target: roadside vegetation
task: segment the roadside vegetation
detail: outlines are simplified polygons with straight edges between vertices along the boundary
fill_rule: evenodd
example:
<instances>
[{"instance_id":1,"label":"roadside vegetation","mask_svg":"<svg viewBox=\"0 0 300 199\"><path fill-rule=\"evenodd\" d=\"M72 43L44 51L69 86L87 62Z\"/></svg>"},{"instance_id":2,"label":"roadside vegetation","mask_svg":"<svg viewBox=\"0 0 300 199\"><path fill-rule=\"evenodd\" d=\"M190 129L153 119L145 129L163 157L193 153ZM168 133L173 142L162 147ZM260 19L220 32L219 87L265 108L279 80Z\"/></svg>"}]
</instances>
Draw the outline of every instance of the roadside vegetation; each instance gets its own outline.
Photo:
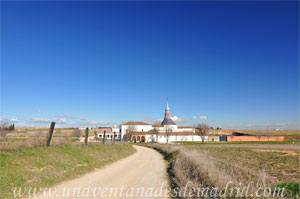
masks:
<instances>
[{"instance_id":1,"label":"roadside vegetation","mask_svg":"<svg viewBox=\"0 0 300 199\"><path fill-rule=\"evenodd\" d=\"M291 146L295 145L296 146L291 148L295 148L298 145L300 149L300 141L290 140L292 141L242 141L224 142L208 142L208 141L203 143L200 141L192 141L194 142L186 141L179 141L173 142L177 144L188 145L195 145L199 146L199 144L202 144L207 146L210 145L217 145L215 146L225 145L230 146L235 145L243 147L247 145L253 145L251 146L258 145L261 147L263 145L287 145Z\"/></svg>"},{"instance_id":2,"label":"roadside vegetation","mask_svg":"<svg viewBox=\"0 0 300 199\"><path fill-rule=\"evenodd\" d=\"M40 147L45 146L46 142L47 135L49 131L36 131L27 131L22 132L14 131L4 131L0 128L0 151L7 151L19 148L27 148ZM84 137L84 133L82 130L76 129L69 129L65 130L55 129L53 135L51 142L52 147L53 146L73 144L79 143L74 141L79 141L81 137ZM89 137L95 137L94 133L92 131L89 133Z\"/></svg>"},{"instance_id":3,"label":"roadside vegetation","mask_svg":"<svg viewBox=\"0 0 300 199\"><path fill-rule=\"evenodd\" d=\"M87 147L80 143L62 144L49 147L41 146L33 146L40 141L26 146L20 146L3 151L0 151L0 198L12 198L12 190L17 187L34 187L38 188L43 187L48 187L60 182L76 177L93 170L96 168L100 168L119 159L123 158L137 151L130 144L114 143L108 143L104 144L98 143L92 143Z\"/></svg>"},{"instance_id":4,"label":"roadside vegetation","mask_svg":"<svg viewBox=\"0 0 300 199\"><path fill-rule=\"evenodd\" d=\"M44 136L36 136L32 137L12 137L0 138L0 152L3 151L9 151L20 148L32 148L45 146L46 141L46 137ZM76 137L64 136L62 137L53 137L51 144L53 146L66 145L70 144L74 145L79 144L74 142L77 138Z\"/></svg>"},{"instance_id":5,"label":"roadside vegetation","mask_svg":"<svg viewBox=\"0 0 300 199\"><path fill-rule=\"evenodd\" d=\"M280 144L259 145L243 144L238 145L214 144L199 144L187 145L161 145L163 144L147 145L158 150L164 154L169 163L169 174L171 178L172 188L177 187L183 189L187 186L187 193L192 192L192 196L185 195L183 198L207 198L197 195L196 187L207 187L211 189L217 187L221 190L230 182L229 186L245 188L251 183L249 189L249 193L255 193L261 187L270 187L273 191L275 187L286 187L287 191L285 197L294 198L299 194L300 176L299 169L300 171L300 150L298 145L294 144L286 145L283 150Z\"/></svg>"}]
</instances>

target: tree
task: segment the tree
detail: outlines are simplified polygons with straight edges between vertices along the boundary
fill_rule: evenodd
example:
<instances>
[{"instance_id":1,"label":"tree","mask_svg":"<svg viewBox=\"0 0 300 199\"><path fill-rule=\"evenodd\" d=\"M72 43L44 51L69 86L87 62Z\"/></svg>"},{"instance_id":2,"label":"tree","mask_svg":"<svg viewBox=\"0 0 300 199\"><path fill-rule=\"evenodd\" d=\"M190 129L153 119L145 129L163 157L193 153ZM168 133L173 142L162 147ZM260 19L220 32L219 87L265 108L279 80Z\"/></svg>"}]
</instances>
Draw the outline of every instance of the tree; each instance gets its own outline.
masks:
<instances>
[{"instance_id":1,"label":"tree","mask_svg":"<svg viewBox=\"0 0 300 199\"><path fill-rule=\"evenodd\" d=\"M94 128L94 132L95 140L97 141L98 140L98 136L96 128Z\"/></svg>"},{"instance_id":2,"label":"tree","mask_svg":"<svg viewBox=\"0 0 300 199\"><path fill-rule=\"evenodd\" d=\"M169 138L173 131L171 127L170 126L169 128L167 124L165 127L166 142L166 144L168 144Z\"/></svg>"},{"instance_id":3,"label":"tree","mask_svg":"<svg viewBox=\"0 0 300 199\"><path fill-rule=\"evenodd\" d=\"M15 129L14 124L10 124L8 127L8 131L14 131Z\"/></svg>"},{"instance_id":4,"label":"tree","mask_svg":"<svg viewBox=\"0 0 300 199\"><path fill-rule=\"evenodd\" d=\"M3 129L1 129L0 132L0 137L4 138L5 139L8 133L9 132Z\"/></svg>"},{"instance_id":5,"label":"tree","mask_svg":"<svg viewBox=\"0 0 300 199\"><path fill-rule=\"evenodd\" d=\"M9 124L8 122L2 122L0 126L1 131L2 130L9 131L14 131L15 130L15 126L13 122L13 124Z\"/></svg>"},{"instance_id":6,"label":"tree","mask_svg":"<svg viewBox=\"0 0 300 199\"><path fill-rule=\"evenodd\" d=\"M0 130L9 130L9 123L7 122L2 122L0 125Z\"/></svg>"},{"instance_id":7,"label":"tree","mask_svg":"<svg viewBox=\"0 0 300 199\"><path fill-rule=\"evenodd\" d=\"M158 142L158 137L160 124L161 123L157 122L152 126L154 127L153 130L153 134L156 135L156 142Z\"/></svg>"},{"instance_id":8,"label":"tree","mask_svg":"<svg viewBox=\"0 0 300 199\"><path fill-rule=\"evenodd\" d=\"M2 124L1 122L0 129L0 137L5 138L6 138L8 131L9 124L7 122L3 122Z\"/></svg>"},{"instance_id":9,"label":"tree","mask_svg":"<svg viewBox=\"0 0 300 199\"><path fill-rule=\"evenodd\" d=\"M200 124L202 123L198 123L195 127L196 133L198 135L201 137L202 143L204 143L205 136L208 135L210 129L209 125L208 125L204 123Z\"/></svg>"},{"instance_id":10,"label":"tree","mask_svg":"<svg viewBox=\"0 0 300 199\"><path fill-rule=\"evenodd\" d=\"M136 133L137 131L136 126L132 125L128 125L128 126L126 130L126 138L129 138L129 141L131 141L132 135Z\"/></svg>"}]
</instances>

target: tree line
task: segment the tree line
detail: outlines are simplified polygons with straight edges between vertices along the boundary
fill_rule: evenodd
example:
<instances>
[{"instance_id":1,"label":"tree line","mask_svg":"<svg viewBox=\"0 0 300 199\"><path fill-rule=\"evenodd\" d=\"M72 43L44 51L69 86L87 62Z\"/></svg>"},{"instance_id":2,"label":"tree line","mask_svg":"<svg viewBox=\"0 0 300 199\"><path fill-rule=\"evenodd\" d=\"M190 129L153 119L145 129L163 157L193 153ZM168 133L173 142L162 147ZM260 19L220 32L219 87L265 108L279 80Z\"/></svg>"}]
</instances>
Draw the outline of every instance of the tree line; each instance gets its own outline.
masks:
<instances>
[{"instance_id":1,"label":"tree line","mask_svg":"<svg viewBox=\"0 0 300 199\"><path fill-rule=\"evenodd\" d=\"M15 124L13 123L14 124L10 124L7 122L3 122L2 124L1 122L0 129L2 131L14 131L15 129Z\"/></svg>"}]
</instances>

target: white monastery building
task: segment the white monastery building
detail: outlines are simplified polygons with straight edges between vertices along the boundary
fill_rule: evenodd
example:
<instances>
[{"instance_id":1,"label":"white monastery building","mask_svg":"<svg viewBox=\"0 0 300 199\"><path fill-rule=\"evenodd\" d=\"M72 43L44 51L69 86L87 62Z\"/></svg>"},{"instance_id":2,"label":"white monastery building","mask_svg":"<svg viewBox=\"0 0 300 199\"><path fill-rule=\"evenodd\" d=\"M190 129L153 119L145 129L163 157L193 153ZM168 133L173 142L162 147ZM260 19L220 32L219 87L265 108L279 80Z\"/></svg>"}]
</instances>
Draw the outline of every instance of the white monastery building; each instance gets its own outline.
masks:
<instances>
[{"instance_id":1,"label":"white monastery building","mask_svg":"<svg viewBox=\"0 0 300 199\"><path fill-rule=\"evenodd\" d=\"M251 141L283 141L285 136L259 136L249 135L244 133L238 132L234 132L230 130L211 129L207 136L200 136L196 134L196 129L191 126L179 126L175 124L171 117L170 112L169 106L167 100L165 111L164 120L159 124L150 124L145 122L131 121L122 124L117 127L101 127L97 128L95 132L95 136L96 140L100 140L117 141L140 142L153 142L166 143L179 141L202 141L202 137L204 141L218 142Z\"/></svg>"},{"instance_id":2,"label":"white monastery building","mask_svg":"<svg viewBox=\"0 0 300 199\"><path fill-rule=\"evenodd\" d=\"M120 125L120 135L123 140L134 142L156 142L163 143L179 141L202 141L201 137L195 134L195 128L188 126L177 126L171 118L169 106L167 100L164 118L160 125L155 124L151 124L143 122L131 121L124 123ZM204 139L206 141L208 140L208 136L205 136Z\"/></svg>"}]
</instances>

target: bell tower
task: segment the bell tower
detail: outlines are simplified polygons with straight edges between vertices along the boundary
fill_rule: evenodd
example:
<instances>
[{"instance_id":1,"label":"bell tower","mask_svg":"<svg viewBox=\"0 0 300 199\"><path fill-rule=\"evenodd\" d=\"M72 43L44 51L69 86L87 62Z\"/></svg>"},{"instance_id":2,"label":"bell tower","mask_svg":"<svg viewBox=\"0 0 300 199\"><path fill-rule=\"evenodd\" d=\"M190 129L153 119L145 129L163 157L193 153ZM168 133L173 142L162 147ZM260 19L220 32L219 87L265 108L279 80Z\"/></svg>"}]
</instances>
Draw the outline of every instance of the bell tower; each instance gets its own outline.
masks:
<instances>
[{"instance_id":1,"label":"bell tower","mask_svg":"<svg viewBox=\"0 0 300 199\"><path fill-rule=\"evenodd\" d=\"M171 118L170 113L170 111L168 103L168 99L167 99L165 111L164 119L161 124L161 125L165 126L163 125L176 125Z\"/></svg>"}]
</instances>

